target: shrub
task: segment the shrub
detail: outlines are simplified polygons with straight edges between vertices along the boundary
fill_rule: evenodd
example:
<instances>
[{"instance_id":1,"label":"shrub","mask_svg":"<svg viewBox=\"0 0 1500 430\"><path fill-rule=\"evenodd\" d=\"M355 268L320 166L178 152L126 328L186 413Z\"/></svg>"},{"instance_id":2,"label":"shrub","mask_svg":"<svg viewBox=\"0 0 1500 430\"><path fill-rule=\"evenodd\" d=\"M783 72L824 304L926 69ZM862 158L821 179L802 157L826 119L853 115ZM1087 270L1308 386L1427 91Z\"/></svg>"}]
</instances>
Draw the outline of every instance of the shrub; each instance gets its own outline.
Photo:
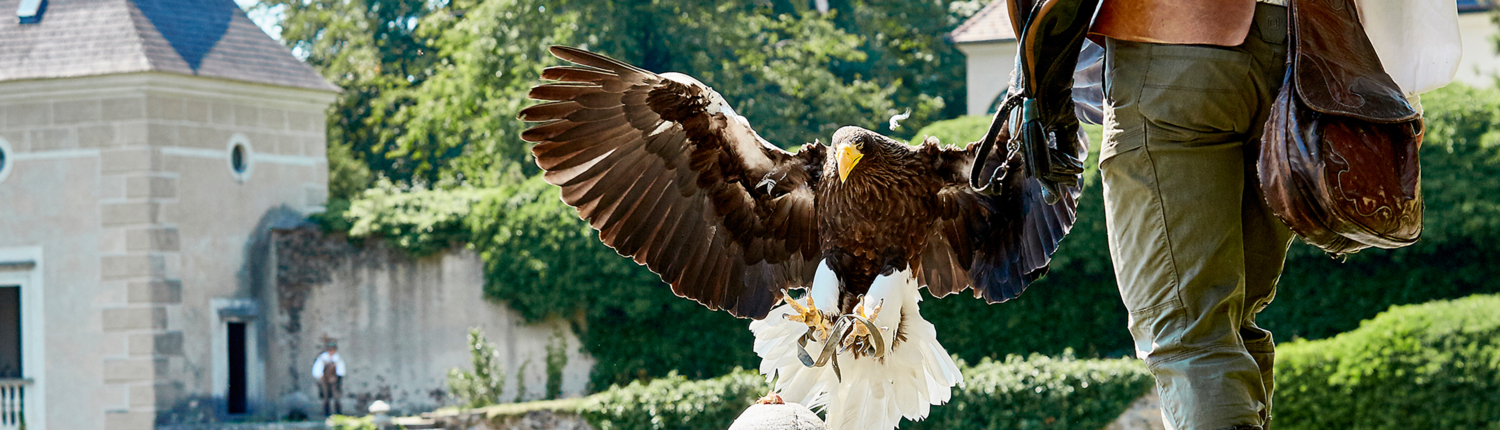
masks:
<instances>
[{"instance_id":1,"label":"shrub","mask_svg":"<svg viewBox=\"0 0 1500 430\"><path fill-rule=\"evenodd\" d=\"M1278 348L1276 367L1278 384L1273 414L1277 429L1469 429L1500 428L1500 351L1500 296L1480 295L1456 300L1395 307L1361 324L1359 329L1324 340L1291 342Z\"/></svg>"},{"instance_id":2,"label":"shrub","mask_svg":"<svg viewBox=\"0 0 1500 430\"><path fill-rule=\"evenodd\" d=\"M471 408L491 405L500 403L500 396L504 388L506 377L495 346L487 341L481 329L474 327L469 330L468 343L471 354L472 371L464 371L457 368L449 369L447 377L447 384L451 393L463 406Z\"/></svg>"},{"instance_id":3,"label":"shrub","mask_svg":"<svg viewBox=\"0 0 1500 430\"><path fill-rule=\"evenodd\" d=\"M909 427L913 429L1096 429L1104 427L1119 417L1131 403L1153 387L1153 379L1142 362L1134 359L1078 360L1068 350L1060 358L1034 354L1024 359L1018 355L1011 355L1000 361L985 359L974 367L962 367L966 384L957 391L949 404L934 408L929 418Z\"/></svg>"},{"instance_id":4,"label":"shrub","mask_svg":"<svg viewBox=\"0 0 1500 430\"><path fill-rule=\"evenodd\" d=\"M1131 359L1099 360L1076 359L1070 352L1056 358L1034 354L1030 357L1010 356L1003 361L985 360L972 367L959 363L966 384L956 390L950 404L933 407L930 417L920 422L903 421L903 429L1075 429L1102 428L1117 418L1130 404L1152 387L1151 376L1139 361ZM737 370L728 375L711 380L691 381L675 375L645 384L636 381L625 387L617 386L591 397L581 409L584 416L600 430L689 429L725 429L746 408L770 389L764 377L752 371Z\"/></svg>"},{"instance_id":5,"label":"shrub","mask_svg":"<svg viewBox=\"0 0 1500 430\"><path fill-rule=\"evenodd\" d=\"M364 191L358 199L349 202L341 220L325 216L320 219L326 226L348 225L350 238L380 237L415 257L427 256L466 242L469 236L463 222L478 201L506 194L506 189L473 188L463 187L433 190L421 188L402 189L383 179L373 187Z\"/></svg>"},{"instance_id":6,"label":"shrub","mask_svg":"<svg viewBox=\"0 0 1500 430\"><path fill-rule=\"evenodd\" d=\"M757 399L768 392L769 386L761 375L755 372L737 368L728 375L708 380L691 381L674 373L647 383L633 382L626 386L613 386L608 390L591 396L580 409L580 413L599 430L691 429L718 430L727 428L740 413Z\"/></svg>"},{"instance_id":7,"label":"shrub","mask_svg":"<svg viewBox=\"0 0 1500 430\"><path fill-rule=\"evenodd\" d=\"M369 416L363 417L357 417L340 415L336 415L329 418L330 430L378 430L379 427L373 422L373 417Z\"/></svg>"},{"instance_id":8,"label":"shrub","mask_svg":"<svg viewBox=\"0 0 1500 430\"><path fill-rule=\"evenodd\" d=\"M934 122L918 130L913 137L912 143L919 143L927 136L937 137L942 144L961 146L980 139L986 133L992 117L981 115L969 115L953 119Z\"/></svg>"}]
</instances>

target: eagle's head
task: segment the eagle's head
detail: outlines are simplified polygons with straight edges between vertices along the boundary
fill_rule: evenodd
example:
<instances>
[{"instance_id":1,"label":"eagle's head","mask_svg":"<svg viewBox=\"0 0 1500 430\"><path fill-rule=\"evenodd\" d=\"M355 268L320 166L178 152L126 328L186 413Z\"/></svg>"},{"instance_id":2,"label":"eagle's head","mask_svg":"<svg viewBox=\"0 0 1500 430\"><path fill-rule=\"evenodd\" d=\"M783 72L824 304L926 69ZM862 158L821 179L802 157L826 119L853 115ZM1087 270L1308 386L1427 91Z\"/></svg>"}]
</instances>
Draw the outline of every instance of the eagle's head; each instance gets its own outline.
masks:
<instances>
[{"instance_id":1,"label":"eagle's head","mask_svg":"<svg viewBox=\"0 0 1500 430\"><path fill-rule=\"evenodd\" d=\"M840 182L846 181L860 163L871 164L884 164L892 158L911 152L910 148L903 143L880 134L857 126L846 126L837 130L832 137L832 146L835 151Z\"/></svg>"}]
</instances>

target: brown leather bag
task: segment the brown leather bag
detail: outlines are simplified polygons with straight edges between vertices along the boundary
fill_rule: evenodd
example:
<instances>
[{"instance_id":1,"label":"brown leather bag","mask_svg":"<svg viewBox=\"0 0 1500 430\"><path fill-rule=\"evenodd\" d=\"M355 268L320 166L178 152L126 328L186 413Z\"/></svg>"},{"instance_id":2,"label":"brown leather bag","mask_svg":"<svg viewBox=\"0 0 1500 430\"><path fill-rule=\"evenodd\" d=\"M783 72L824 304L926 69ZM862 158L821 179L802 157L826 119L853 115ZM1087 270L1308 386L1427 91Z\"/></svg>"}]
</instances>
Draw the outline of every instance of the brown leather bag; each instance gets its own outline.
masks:
<instances>
[{"instance_id":1,"label":"brown leather bag","mask_svg":"<svg viewBox=\"0 0 1500 430\"><path fill-rule=\"evenodd\" d=\"M1395 248L1413 244L1422 232L1423 207L1418 153L1423 133L1423 120L1383 68L1360 23L1352 0L1291 0L1289 21L1290 47L1288 75L1267 122L1258 165L1260 183L1266 199L1276 215L1307 242L1337 256L1372 247Z\"/></svg>"}]
</instances>

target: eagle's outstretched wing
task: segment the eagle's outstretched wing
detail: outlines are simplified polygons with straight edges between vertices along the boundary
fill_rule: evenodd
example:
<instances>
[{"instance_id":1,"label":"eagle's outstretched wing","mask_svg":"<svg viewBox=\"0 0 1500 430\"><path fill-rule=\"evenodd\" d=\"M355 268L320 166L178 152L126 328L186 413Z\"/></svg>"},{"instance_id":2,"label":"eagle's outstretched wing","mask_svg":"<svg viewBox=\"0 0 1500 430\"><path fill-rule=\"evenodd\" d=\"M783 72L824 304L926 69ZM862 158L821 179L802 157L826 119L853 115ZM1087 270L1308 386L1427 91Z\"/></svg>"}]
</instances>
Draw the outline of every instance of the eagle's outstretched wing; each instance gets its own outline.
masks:
<instances>
[{"instance_id":1,"label":"eagle's outstretched wing","mask_svg":"<svg viewBox=\"0 0 1500 430\"><path fill-rule=\"evenodd\" d=\"M596 229L603 243L659 274L676 294L740 317L763 318L787 288L801 287L810 282L820 254L814 198L826 151L821 145L810 144L793 154L762 140L717 92L688 76L672 73L659 75L588 51L566 47L551 47L553 55L579 65L546 68L543 78L562 82L536 86L529 96L550 102L523 109L520 118L538 123L521 134L523 139L537 143L532 150L547 182L560 186L563 200Z\"/></svg>"},{"instance_id":2,"label":"eagle's outstretched wing","mask_svg":"<svg viewBox=\"0 0 1500 430\"><path fill-rule=\"evenodd\" d=\"M939 297L973 288L976 297L982 297L992 304L1018 297L1028 284L1045 274L1053 253L1074 224L1081 185L1068 188L1056 204L1046 205L1038 181L1025 175L1024 163L1017 154L1008 154L1003 144L989 155L992 160L984 165L1007 169L1003 179L997 179L993 187L1000 187L1000 192L992 196L974 191L969 184L969 176L979 145L971 144L965 149L941 148L934 139L929 139L919 150L922 156L931 158L944 185L938 194L937 217L918 262L917 282L926 286L933 295ZM1002 135L999 142L1009 141L1008 136Z\"/></svg>"}]
</instances>

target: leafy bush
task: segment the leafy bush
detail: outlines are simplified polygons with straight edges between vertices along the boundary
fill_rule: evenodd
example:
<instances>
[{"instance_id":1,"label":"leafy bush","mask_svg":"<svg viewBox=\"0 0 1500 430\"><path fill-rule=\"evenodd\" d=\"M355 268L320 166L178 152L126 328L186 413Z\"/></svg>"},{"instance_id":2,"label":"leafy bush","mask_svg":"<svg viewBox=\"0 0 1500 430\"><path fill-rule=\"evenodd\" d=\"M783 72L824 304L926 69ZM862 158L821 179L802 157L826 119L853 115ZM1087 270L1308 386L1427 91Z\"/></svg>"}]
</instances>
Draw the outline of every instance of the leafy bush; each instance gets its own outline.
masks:
<instances>
[{"instance_id":1,"label":"leafy bush","mask_svg":"<svg viewBox=\"0 0 1500 430\"><path fill-rule=\"evenodd\" d=\"M363 417L357 417L340 415L330 416L330 428L333 430L378 430L379 427L373 422L373 417L369 416Z\"/></svg>"},{"instance_id":2,"label":"leafy bush","mask_svg":"<svg viewBox=\"0 0 1500 430\"><path fill-rule=\"evenodd\" d=\"M935 122L917 131L912 139L913 143L920 142L928 136L938 137L941 143L957 146L961 146L969 142L977 141L986 133L992 117L981 115L969 115L957 118Z\"/></svg>"},{"instance_id":3,"label":"leafy bush","mask_svg":"<svg viewBox=\"0 0 1500 430\"><path fill-rule=\"evenodd\" d=\"M457 368L449 369L447 377L447 382L450 392L463 406L471 408L487 406L500 403L500 397L505 385L506 375L504 371L504 364L500 362L495 346L488 342L481 329L473 327L469 330L468 343L471 354L472 371L464 371Z\"/></svg>"},{"instance_id":4,"label":"leafy bush","mask_svg":"<svg viewBox=\"0 0 1500 430\"><path fill-rule=\"evenodd\" d=\"M984 360L972 367L959 363L966 384L956 390L950 404L934 407L929 418L920 422L903 422L903 428L924 429L1074 429L1101 428L1116 419L1131 403L1152 387L1151 376L1139 361L1131 359L1101 360L1078 360L1068 353L1056 358L1033 354L1029 358L1011 355L1003 361ZM581 409L584 417L601 430L688 429L723 429L769 388L763 376L751 371L738 369L728 375L709 380L693 381L674 375L644 384L636 382L591 396Z\"/></svg>"},{"instance_id":5,"label":"leafy bush","mask_svg":"<svg viewBox=\"0 0 1500 430\"><path fill-rule=\"evenodd\" d=\"M713 379L692 381L674 373L647 383L633 382L626 386L613 386L609 390L593 395L580 408L580 413L599 430L693 429L718 430L727 428L740 413L757 399L768 392L769 387L764 378L756 372L736 368L732 373Z\"/></svg>"},{"instance_id":6,"label":"leafy bush","mask_svg":"<svg viewBox=\"0 0 1500 430\"><path fill-rule=\"evenodd\" d=\"M344 213L337 217L322 216L324 225L347 225L350 236L355 238L378 237L416 257L426 256L466 242L469 236L463 221L480 200L506 194L507 190L499 188L481 188L459 187L447 189L403 188L382 179L373 187L364 191L358 199L349 202Z\"/></svg>"},{"instance_id":7,"label":"leafy bush","mask_svg":"<svg viewBox=\"0 0 1500 430\"><path fill-rule=\"evenodd\" d=\"M914 429L1096 429L1104 427L1119 417L1131 403L1153 387L1153 379L1142 362L1134 359L1082 360L1074 358L1071 351L1066 351L1060 358L1034 354L1024 359L1018 355L1011 355L1000 361L985 359L975 366L962 368L966 384L957 391L949 404L934 408L931 417L910 427Z\"/></svg>"},{"instance_id":8,"label":"leafy bush","mask_svg":"<svg viewBox=\"0 0 1500 430\"><path fill-rule=\"evenodd\" d=\"M1500 409L1496 394L1500 389L1500 300L1500 296L1480 295L1456 300L1395 307L1364 323L1356 330L1323 340L1291 342L1278 348L1276 367L1278 386L1276 390L1275 427L1279 429L1469 429L1500 428Z\"/></svg>"}]
</instances>

